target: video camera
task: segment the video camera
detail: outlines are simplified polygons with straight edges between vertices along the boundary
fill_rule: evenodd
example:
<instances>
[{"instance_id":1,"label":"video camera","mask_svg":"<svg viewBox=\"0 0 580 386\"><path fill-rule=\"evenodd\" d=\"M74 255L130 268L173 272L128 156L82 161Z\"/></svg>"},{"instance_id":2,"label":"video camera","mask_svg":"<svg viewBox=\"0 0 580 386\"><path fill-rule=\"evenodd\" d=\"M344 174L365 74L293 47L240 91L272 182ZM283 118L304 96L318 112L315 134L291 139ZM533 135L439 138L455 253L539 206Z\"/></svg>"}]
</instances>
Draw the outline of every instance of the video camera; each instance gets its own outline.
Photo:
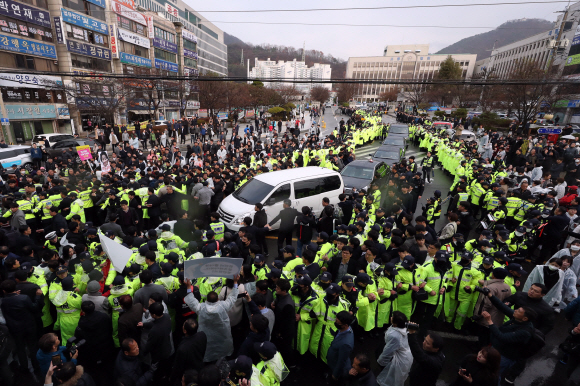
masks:
<instances>
[{"instance_id":1,"label":"video camera","mask_svg":"<svg viewBox=\"0 0 580 386\"><path fill-rule=\"evenodd\" d=\"M484 295L485 296L486 296L492 291L489 288L485 287L474 286L474 290Z\"/></svg>"},{"instance_id":2,"label":"video camera","mask_svg":"<svg viewBox=\"0 0 580 386\"><path fill-rule=\"evenodd\" d=\"M69 357L72 358L76 353L78 349L79 348L86 343L86 339L81 339L77 344L77 338L73 336L67 340L65 352L66 352L65 357Z\"/></svg>"}]
</instances>

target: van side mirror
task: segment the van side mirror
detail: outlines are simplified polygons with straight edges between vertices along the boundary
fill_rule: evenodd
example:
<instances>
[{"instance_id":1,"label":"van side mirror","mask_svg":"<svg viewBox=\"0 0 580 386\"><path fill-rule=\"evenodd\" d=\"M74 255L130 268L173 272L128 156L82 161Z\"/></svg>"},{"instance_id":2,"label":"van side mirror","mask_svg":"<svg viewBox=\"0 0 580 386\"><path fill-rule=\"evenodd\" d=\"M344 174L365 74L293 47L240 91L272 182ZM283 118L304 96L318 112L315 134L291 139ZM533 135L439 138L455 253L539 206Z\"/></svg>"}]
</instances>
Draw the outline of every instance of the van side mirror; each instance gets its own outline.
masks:
<instances>
[{"instance_id":1,"label":"van side mirror","mask_svg":"<svg viewBox=\"0 0 580 386\"><path fill-rule=\"evenodd\" d=\"M266 205L270 206L271 205L275 204L275 200L274 198L270 198L266 201Z\"/></svg>"}]
</instances>

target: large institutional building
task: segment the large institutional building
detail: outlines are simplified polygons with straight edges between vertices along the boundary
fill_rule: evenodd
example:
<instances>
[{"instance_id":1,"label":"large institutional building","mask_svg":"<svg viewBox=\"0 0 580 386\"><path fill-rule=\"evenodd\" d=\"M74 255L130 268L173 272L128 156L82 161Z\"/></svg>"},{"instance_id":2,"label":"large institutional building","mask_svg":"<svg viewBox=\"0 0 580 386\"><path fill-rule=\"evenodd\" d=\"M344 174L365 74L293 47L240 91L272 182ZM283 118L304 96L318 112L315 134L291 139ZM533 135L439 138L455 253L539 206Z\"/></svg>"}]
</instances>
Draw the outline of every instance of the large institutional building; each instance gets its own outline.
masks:
<instances>
[{"instance_id":1,"label":"large institutional building","mask_svg":"<svg viewBox=\"0 0 580 386\"><path fill-rule=\"evenodd\" d=\"M146 101L142 92L126 96L126 100L110 111L96 111L93 102L97 101L106 106L114 96L110 86L100 85L86 74L170 75L186 75L195 76L202 72L212 71L227 76L227 49L223 39L223 32L180 0L3 0L0 4L0 105L3 118L9 118L9 124L2 126L4 134L18 144L30 140L37 134L71 131L71 119L76 129L88 129L99 123L117 123L148 119L153 111L151 103ZM157 117L163 112L165 119L178 118L181 113L192 114L200 107L194 90L187 90L193 95L186 105L171 92L171 83L168 82L162 106L158 106ZM78 89L78 97L72 96L65 89ZM53 76L49 73L69 73L71 76ZM1 70L20 70L15 75Z\"/></svg>"},{"instance_id":2,"label":"large institutional building","mask_svg":"<svg viewBox=\"0 0 580 386\"><path fill-rule=\"evenodd\" d=\"M444 54L429 54L429 44L417 44L415 45L390 45L385 48L383 56L357 57L349 57L345 77L353 79L389 79L393 80L416 79L431 79L437 74L440 64L450 55ZM356 97L357 101L369 102L378 101L379 95L397 85L389 85L369 84L360 86ZM472 76L475 66L476 54L452 54L452 58L459 63L463 71L463 77L468 79Z\"/></svg>"}]
</instances>

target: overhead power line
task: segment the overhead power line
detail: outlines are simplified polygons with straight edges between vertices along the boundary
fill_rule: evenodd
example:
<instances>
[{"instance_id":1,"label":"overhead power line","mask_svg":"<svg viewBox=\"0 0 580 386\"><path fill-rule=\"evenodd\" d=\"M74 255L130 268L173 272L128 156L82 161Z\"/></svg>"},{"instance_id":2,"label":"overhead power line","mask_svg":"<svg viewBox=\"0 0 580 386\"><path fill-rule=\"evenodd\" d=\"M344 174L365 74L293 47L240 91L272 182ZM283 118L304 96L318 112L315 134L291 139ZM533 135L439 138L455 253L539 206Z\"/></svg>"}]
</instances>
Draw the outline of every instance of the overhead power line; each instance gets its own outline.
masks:
<instances>
[{"instance_id":1,"label":"overhead power line","mask_svg":"<svg viewBox=\"0 0 580 386\"><path fill-rule=\"evenodd\" d=\"M517 5L549 4L564 3L569 3L569 0L558 0L554 1L536 1L514 2L479 3L455 4L443 4L421 5L390 6L368 7L357 7L335 8L322 8L300 9L275 9L253 10L212 10L196 11L199 13L261 13L284 12L314 12L325 11L325 12L336 11L376 10L399 9L441 8L472 7L500 6Z\"/></svg>"},{"instance_id":2,"label":"overhead power line","mask_svg":"<svg viewBox=\"0 0 580 386\"><path fill-rule=\"evenodd\" d=\"M243 77L207 77L201 76L194 78L186 76L168 76L133 74L78 74L67 72L36 72L35 75L45 75L70 77L75 79L88 78L121 79L125 79L129 80L136 79L143 81L155 81L164 80L176 82L176 81L203 82L249 82L258 81L270 83L317 84L381 84L404 85L472 85L476 86L493 85L546 85L573 84L580 85L580 80L570 79L506 79L466 79L450 80L428 79L361 79L339 78L325 80L311 79L278 78L258 79ZM11 70L7 69L2 72L9 73L21 73L21 70ZM47 84L46 87L58 88L60 86L52 86Z\"/></svg>"},{"instance_id":3,"label":"overhead power line","mask_svg":"<svg viewBox=\"0 0 580 386\"><path fill-rule=\"evenodd\" d=\"M246 21L224 21L212 20L211 23L240 24L267 25L287 25L310 26L322 26L367 27L380 27L403 28L429 28L452 29L515 29L519 30L532 29L537 30L537 28L526 28L516 27L512 28L508 27L482 26L448 26L426 25L401 25L379 24L359 24L337 23L314 23L292 22L268 22Z\"/></svg>"}]
</instances>

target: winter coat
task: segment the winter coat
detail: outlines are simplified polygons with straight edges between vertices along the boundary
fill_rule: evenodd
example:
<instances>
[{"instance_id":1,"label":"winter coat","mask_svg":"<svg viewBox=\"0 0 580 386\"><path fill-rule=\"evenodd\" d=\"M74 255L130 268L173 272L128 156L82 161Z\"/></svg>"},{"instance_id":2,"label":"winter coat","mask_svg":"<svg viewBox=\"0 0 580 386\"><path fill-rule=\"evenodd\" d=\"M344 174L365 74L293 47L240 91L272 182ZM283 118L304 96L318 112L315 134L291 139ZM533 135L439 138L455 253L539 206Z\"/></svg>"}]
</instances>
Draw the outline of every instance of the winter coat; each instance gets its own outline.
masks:
<instances>
[{"instance_id":1,"label":"winter coat","mask_svg":"<svg viewBox=\"0 0 580 386\"><path fill-rule=\"evenodd\" d=\"M377 383L381 386L403 386L413 363L413 357L409 347L406 329L392 326L387 329L385 336L385 347L382 353L377 360L378 364L384 367L377 379Z\"/></svg>"},{"instance_id":2,"label":"winter coat","mask_svg":"<svg viewBox=\"0 0 580 386\"><path fill-rule=\"evenodd\" d=\"M559 269L559 279L556 285L553 286L543 298L543 300L551 306L554 306L555 304L559 304L562 299L562 291L564 279L564 272ZM522 290L525 294L534 283L539 283L544 284L544 265L537 265L528 276Z\"/></svg>"}]
</instances>

